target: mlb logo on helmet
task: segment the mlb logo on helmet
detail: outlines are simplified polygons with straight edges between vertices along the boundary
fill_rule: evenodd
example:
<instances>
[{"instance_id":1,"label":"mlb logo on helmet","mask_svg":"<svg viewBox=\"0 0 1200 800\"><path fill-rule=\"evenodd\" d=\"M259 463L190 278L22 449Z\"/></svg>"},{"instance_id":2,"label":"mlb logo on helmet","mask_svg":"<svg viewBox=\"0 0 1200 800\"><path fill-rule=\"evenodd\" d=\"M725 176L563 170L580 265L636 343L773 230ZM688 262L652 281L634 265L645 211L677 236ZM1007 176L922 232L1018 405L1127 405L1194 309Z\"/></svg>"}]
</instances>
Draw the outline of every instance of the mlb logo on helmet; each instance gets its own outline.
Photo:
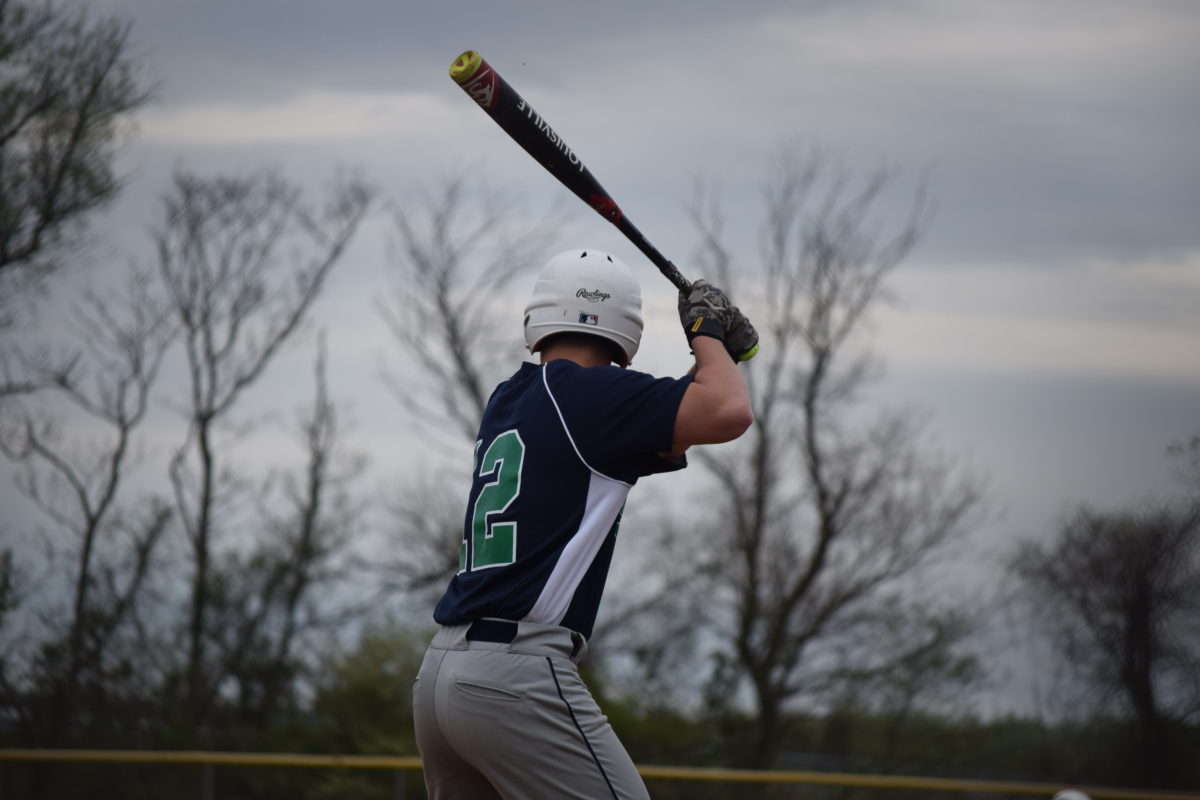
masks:
<instances>
[{"instance_id":1,"label":"mlb logo on helmet","mask_svg":"<svg viewBox=\"0 0 1200 800\"><path fill-rule=\"evenodd\" d=\"M579 324L598 325L598 315L580 312L579 317Z\"/></svg>"}]
</instances>

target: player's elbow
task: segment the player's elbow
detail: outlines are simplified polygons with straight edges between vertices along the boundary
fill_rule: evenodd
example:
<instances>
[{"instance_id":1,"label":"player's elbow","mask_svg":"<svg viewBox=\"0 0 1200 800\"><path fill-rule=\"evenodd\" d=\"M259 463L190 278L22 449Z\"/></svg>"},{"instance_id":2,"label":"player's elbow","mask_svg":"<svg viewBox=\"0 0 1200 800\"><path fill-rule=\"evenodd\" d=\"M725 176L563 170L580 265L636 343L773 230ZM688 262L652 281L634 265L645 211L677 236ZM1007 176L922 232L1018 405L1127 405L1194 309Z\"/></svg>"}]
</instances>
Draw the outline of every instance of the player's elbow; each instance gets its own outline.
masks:
<instances>
[{"instance_id":1,"label":"player's elbow","mask_svg":"<svg viewBox=\"0 0 1200 800\"><path fill-rule=\"evenodd\" d=\"M748 392L717 390L698 382L692 384L685 394L676 417L673 442L676 454L693 445L716 444L731 441L742 435L754 421Z\"/></svg>"},{"instance_id":2,"label":"player's elbow","mask_svg":"<svg viewBox=\"0 0 1200 800\"><path fill-rule=\"evenodd\" d=\"M748 399L739 398L725 404L713 414L712 424L714 437L714 442L722 442L731 441L738 438L746 432L754 422L753 411Z\"/></svg>"}]
</instances>

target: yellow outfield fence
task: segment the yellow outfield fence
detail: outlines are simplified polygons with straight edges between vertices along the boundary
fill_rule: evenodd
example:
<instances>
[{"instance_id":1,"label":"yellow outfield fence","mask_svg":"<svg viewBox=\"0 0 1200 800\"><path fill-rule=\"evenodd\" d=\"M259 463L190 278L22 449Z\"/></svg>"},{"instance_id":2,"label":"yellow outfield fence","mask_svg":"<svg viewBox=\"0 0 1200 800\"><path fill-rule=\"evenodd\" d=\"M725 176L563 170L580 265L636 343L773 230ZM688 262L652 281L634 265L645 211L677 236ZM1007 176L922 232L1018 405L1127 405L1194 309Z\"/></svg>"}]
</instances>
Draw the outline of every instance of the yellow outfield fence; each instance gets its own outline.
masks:
<instances>
[{"instance_id":1,"label":"yellow outfield fence","mask_svg":"<svg viewBox=\"0 0 1200 800\"><path fill-rule=\"evenodd\" d=\"M802 784L878 789L919 790L946 792L973 792L1050 797L1067 786L1059 784L825 772L777 770L751 770L641 765L637 768L643 777L649 779L713 783ZM0 749L0 762L65 762L159 764L182 764L403 771L421 769L421 759L415 756L326 755L284 753L241 753L198 751L133 751ZM1098 800L1200 800L1200 793L1085 786L1070 786Z\"/></svg>"}]
</instances>

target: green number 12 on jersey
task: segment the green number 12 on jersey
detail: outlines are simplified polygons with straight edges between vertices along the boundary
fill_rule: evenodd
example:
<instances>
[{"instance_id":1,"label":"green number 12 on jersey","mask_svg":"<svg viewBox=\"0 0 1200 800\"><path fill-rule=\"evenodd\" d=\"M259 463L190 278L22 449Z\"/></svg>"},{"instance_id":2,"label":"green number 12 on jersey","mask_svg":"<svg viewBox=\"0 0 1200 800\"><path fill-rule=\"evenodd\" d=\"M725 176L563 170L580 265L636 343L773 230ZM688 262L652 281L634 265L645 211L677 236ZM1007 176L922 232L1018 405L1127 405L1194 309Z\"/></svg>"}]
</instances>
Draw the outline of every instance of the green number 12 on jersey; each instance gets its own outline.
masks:
<instances>
[{"instance_id":1,"label":"green number 12 on jersey","mask_svg":"<svg viewBox=\"0 0 1200 800\"><path fill-rule=\"evenodd\" d=\"M484 485L476 499L473 512L470 545L470 569L474 570L508 565L516 560L517 522L497 522L493 517L509 508L520 492L525 446L517 431L513 429L505 432L496 437L486 450L478 466L480 478L495 476ZM460 552L459 572L467 570L468 544L464 537Z\"/></svg>"}]
</instances>

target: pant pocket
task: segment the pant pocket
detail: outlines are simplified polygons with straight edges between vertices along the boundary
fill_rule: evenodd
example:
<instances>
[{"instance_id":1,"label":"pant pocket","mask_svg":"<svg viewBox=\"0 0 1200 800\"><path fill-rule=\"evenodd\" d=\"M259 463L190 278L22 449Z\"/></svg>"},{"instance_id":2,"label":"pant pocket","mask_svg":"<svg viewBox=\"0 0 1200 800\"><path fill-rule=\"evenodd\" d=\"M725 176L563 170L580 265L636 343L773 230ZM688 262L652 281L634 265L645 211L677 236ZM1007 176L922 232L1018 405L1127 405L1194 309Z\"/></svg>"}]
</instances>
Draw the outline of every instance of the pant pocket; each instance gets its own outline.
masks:
<instances>
[{"instance_id":1,"label":"pant pocket","mask_svg":"<svg viewBox=\"0 0 1200 800\"><path fill-rule=\"evenodd\" d=\"M499 686L463 680L455 680L455 689L462 693L477 698L513 702L521 700L522 695Z\"/></svg>"}]
</instances>

